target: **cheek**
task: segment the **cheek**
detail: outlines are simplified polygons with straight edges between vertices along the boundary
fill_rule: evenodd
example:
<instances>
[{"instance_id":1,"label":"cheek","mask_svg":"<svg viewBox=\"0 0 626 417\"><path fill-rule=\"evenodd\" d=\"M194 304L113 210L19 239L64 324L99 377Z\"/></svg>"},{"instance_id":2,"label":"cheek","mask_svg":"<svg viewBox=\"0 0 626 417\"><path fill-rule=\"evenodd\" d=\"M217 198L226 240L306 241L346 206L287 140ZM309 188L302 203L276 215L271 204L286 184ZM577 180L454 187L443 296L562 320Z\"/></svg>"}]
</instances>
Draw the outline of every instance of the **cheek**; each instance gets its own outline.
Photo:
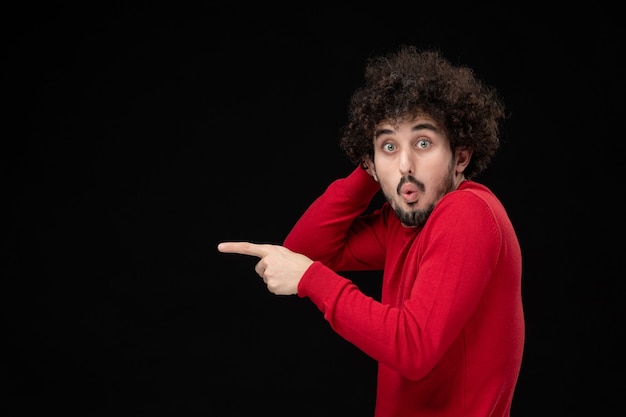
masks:
<instances>
[{"instance_id":1,"label":"cheek","mask_svg":"<svg viewBox=\"0 0 626 417\"><path fill-rule=\"evenodd\" d=\"M400 180L400 177L396 178L391 176L378 173L377 175L379 184L383 193L388 194L396 194L396 190Z\"/></svg>"},{"instance_id":2,"label":"cheek","mask_svg":"<svg viewBox=\"0 0 626 417\"><path fill-rule=\"evenodd\" d=\"M392 186L389 184L383 185L385 184L381 184L380 190L381 190L382 195L386 201L391 202L396 200L399 198L398 195L397 191L396 186Z\"/></svg>"},{"instance_id":3,"label":"cheek","mask_svg":"<svg viewBox=\"0 0 626 417\"><path fill-rule=\"evenodd\" d=\"M448 176L451 168L449 161L442 160L438 161L434 161L430 164L426 166L423 166L423 170L421 172L423 175L424 180L429 182L438 183Z\"/></svg>"}]
</instances>

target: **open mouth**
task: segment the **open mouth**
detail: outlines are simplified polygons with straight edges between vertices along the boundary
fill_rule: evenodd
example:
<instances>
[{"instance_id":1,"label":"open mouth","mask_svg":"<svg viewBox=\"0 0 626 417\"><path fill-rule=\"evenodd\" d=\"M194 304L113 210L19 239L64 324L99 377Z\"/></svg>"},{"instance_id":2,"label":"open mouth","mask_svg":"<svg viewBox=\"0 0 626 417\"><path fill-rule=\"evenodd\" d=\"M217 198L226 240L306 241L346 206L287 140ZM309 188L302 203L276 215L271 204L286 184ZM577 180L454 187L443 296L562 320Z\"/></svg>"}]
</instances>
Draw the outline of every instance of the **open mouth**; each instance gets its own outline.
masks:
<instances>
[{"instance_id":1,"label":"open mouth","mask_svg":"<svg viewBox=\"0 0 626 417\"><path fill-rule=\"evenodd\" d=\"M400 189L400 194L407 204L413 204L417 202L418 198L419 186L409 182L402 185Z\"/></svg>"}]
</instances>

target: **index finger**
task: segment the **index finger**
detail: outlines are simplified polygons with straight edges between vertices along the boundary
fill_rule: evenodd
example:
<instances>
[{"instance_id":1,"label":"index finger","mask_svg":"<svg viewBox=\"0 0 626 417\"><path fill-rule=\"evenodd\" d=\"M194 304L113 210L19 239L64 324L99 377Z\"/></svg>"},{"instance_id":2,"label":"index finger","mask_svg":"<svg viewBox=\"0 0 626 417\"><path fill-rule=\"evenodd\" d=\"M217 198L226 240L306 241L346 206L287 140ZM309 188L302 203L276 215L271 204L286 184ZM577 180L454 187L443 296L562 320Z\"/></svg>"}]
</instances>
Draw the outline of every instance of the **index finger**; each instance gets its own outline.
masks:
<instances>
[{"instance_id":1,"label":"index finger","mask_svg":"<svg viewBox=\"0 0 626 417\"><path fill-rule=\"evenodd\" d=\"M217 247L218 251L225 253L234 253L246 255L255 256L261 258L269 252L267 244L256 244L248 242L220 242Z\"/></svg>"}]
</instances>

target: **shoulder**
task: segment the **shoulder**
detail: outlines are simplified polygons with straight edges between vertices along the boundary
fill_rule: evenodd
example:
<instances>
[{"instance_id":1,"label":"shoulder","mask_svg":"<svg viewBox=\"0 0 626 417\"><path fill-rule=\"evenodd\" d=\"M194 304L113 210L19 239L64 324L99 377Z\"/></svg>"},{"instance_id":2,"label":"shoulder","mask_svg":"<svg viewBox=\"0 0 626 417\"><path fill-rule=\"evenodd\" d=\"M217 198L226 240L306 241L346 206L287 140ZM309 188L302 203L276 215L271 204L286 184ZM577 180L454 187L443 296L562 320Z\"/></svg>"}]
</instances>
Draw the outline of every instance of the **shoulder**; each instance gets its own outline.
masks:
<instances>
[{"instance_id":1,"label":"shoulder","mask_svg":"<svg viewBox=\"0 0 626 417\"><path fill-rule=\"evenodd\" d=\"M471 181L464 181L458 189L447 194L442 198L436 206L431 216L432 223L443 224L462 230L472 229L484 231L487 228L497 229L498 218L506 214L499 200L489 188L481 184Z\"/></svg>"},{"instance_id":2,"label":"shoulder","mask_svg":"<svg viewBox=\"0 0 626 417\"><path fill-rule=\"evenodd\" d=\"M465 180L458 188L458 189L447 194L443 197L438 205L446 206L447 205L460 206L460 208L474 209L497 208L501 208L502 204L496 196L487 186L470 180Z\"/></svg>"}]
</instances>

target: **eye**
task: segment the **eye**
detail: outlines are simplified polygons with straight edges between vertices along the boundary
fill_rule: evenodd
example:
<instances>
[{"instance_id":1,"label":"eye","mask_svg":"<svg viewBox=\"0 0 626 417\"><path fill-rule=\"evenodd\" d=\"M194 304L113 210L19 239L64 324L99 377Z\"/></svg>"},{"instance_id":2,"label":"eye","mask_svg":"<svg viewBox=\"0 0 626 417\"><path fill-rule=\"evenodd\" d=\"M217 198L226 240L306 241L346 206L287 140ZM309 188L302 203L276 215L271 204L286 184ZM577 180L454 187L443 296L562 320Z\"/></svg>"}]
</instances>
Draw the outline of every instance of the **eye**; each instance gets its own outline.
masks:
<instances>
[{"instance_id":1,"label":"eye","mask_svg":"<svg viewBox=\"0 0 626 417\"><path fill-rule=\"evenodd\" d=\"M431 142L427 139L421 139L417 141L416 146L420 149L426 149L431 146Z\"/></svg>"},{"instance_id":2,"label":"eye","mask_svg":"<svg viewBox=\"0 0 626 417\"><path fill-rule=\"evenodd\" d=\"M395 150L396 148L396 146L394 144L390 143L385 143L382 148L387 152L391 152Z\"/></svg>"}]
</instances>

